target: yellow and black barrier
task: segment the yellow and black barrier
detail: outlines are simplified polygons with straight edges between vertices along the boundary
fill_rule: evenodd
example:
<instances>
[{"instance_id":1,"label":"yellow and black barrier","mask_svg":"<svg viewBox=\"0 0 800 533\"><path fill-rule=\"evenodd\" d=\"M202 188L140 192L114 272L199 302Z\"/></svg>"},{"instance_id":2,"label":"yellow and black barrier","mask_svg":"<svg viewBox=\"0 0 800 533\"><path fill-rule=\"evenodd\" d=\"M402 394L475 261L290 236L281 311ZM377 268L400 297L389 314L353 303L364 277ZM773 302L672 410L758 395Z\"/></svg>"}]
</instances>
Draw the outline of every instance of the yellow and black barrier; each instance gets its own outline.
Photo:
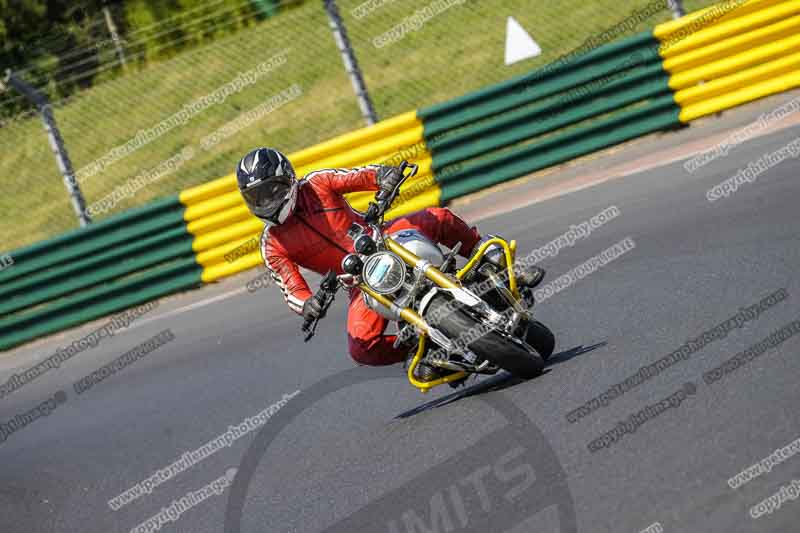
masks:
<instances>
[{"instance_id":1,"label":"yellow and black barrier","mask_svg":"<svg viewBox=\"0 0 800 533\"><path fill-rule=\"evenodd\" d=\"M727 0L710 7L655 27L653 33L661 43L660 52L665 70L670 74L669 85L675 93L675 101L681 108L679 119L684 123L761 98L800 86L800 0Z\"/></svg>"}]
</instances>

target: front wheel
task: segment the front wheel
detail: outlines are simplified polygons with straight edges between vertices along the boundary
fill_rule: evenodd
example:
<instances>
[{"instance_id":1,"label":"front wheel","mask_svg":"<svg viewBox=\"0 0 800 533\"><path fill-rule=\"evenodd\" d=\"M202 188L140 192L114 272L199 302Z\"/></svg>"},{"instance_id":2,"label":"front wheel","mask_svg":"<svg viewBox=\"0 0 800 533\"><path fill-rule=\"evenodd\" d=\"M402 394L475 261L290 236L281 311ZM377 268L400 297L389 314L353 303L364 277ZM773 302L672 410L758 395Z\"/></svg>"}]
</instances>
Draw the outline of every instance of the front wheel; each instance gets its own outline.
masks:
<instances>
[{"instance_id":1,"label":"front wheel","mask_svg":"<svg viewBox=\"0 0 800 533\"><path fill-rule=\"evenodd\" d=\"M555 344L555 337L548 327L536 320L531 319L524 332L524 337L525 342L535 349L545 362L550 357L554 350Z\"/></svg>"},{"instance_id":2,"label":"front wheel","mask_svg":"<svg viewBox=\"0 0 800 533\"><path fill-rule=\"evenodd\" d=\"M497 330L491 330L469 344L470 349L477 355L504 369L519 378L528 379L541 375L544 365L544 360L539 354L530 352L521 342L515 342L513 338ZM480 326L481 322L477 320L467 311L460 306L454 310L450 310L448 304L453 299L448 295L438 293L431 301L424 315L438 317L432 325L454 340Z\"/></svg>"}]
</instances>

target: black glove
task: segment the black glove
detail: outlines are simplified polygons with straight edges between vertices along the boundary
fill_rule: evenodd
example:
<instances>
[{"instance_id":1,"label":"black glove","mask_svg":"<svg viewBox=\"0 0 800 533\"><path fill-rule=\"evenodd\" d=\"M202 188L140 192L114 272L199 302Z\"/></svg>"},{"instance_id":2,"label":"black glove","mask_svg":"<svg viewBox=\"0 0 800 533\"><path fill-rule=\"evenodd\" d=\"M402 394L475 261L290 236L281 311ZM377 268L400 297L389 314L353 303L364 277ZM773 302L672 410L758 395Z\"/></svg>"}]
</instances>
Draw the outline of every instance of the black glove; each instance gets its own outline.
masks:
<instances>
[{"instance_id":1,"label":"black glove","mask_svg":"<svg viewBox=\"0 0 800 533\"><path fill-rule=\"evenodd\" d=\"M403 176L398 167L386 166L380 166L377 172L377 183L380 190L377 196L378 200L383 200L389 197L403 178Z\"/></svg>"},{"instance_id":2,"label":"black glove","mask_svg":"<svg viewBox=\"0 0 800 533\"><path fill-rule=\"evenodd\" d=\"M314 294L305 301L303 306L302 313L305 320L312 320L324 317L322 296L318 294Z\"/></svg>"}]
</instances>

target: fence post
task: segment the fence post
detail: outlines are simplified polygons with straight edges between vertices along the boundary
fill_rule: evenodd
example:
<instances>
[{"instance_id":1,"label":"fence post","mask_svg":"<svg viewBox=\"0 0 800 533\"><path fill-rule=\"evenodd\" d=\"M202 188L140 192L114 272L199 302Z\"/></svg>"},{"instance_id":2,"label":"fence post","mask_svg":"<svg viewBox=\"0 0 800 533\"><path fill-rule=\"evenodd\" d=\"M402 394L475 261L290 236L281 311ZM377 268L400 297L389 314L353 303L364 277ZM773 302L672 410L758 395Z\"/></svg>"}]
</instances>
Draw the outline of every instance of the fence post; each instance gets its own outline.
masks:
<instances>
[{"instance_id":1,"label":"fence post","mask_svg":"<svg viewBox=\"0 0 800 533\"><path fill-rule=\"evenodd\" d=\"M343 60L345 68L350 78L357 97L362 114L368 125L371 125L377 122L376 114L353 50L344 25L334 0L323 0L324 5L330 21L330 26Z\"/></svg>"},{"instance_id":2,"label":"fence post","mask_svg":"<svg viewBox=\"0 0 800 533\"><path fill-rule=\"evenodd\" d=\"M667 0L669 8L671 9L674 19L682 18L686 13L684 8L682 4L682 0Z\"/></svg>"},{"instance_id":3,"label":"fence post","mask_svg":"<svg viewBox=\"0 0 800 533\"><path fill-rule=\"evenodd\" d=\"M59 168L64 178L64 182L81 226L86 226L92 222L86 211L86 205L78 183L62 137L61 136L47 96L28 84L7 69L4 83L0 83L0 90L4 89L6 84L25 96L29 101L35 105L40 114Z\"/></svg>"},{"instance_id":4,"label":"fence post","mask_svg":"<svg viewBox=\"0 0 800 533\"><path fill-rule=\"evenodd\" d=\"M102 10L104 15L105 21L111 38L122 66L125 67L126 63L126 60L117 28L108 6L104 6Z\"/></svg>"}]
</instances>

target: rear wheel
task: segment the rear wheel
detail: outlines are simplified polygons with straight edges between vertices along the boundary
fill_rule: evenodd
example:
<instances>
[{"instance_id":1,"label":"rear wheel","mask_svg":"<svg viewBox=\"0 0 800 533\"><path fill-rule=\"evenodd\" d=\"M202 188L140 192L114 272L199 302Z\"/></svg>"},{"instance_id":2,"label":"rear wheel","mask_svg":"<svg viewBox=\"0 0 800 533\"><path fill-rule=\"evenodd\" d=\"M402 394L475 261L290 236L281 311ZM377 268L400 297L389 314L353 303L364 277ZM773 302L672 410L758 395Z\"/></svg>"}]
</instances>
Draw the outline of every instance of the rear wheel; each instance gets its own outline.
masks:
<instances>
[{"instance_id":1,"label":"rear wheel","mask_svg":"<svg viewBox=\"0 0 800 533\"><path fill-rule=\"evenodd\" d=\"M536 353L531 353L521 342L517 342L511 337L497 330L491 330L468 345L471 350L477 355L506 370L515 376L526 379L532 378L541 374L544 366L544 359ZM431 301L425 314L438 317L434 326L450 338L455 339L482 324L466 310L461 307L452 310L448 309L448 303L453 299L448 295L439 293Z\"/></svg>"}]
</instances>

